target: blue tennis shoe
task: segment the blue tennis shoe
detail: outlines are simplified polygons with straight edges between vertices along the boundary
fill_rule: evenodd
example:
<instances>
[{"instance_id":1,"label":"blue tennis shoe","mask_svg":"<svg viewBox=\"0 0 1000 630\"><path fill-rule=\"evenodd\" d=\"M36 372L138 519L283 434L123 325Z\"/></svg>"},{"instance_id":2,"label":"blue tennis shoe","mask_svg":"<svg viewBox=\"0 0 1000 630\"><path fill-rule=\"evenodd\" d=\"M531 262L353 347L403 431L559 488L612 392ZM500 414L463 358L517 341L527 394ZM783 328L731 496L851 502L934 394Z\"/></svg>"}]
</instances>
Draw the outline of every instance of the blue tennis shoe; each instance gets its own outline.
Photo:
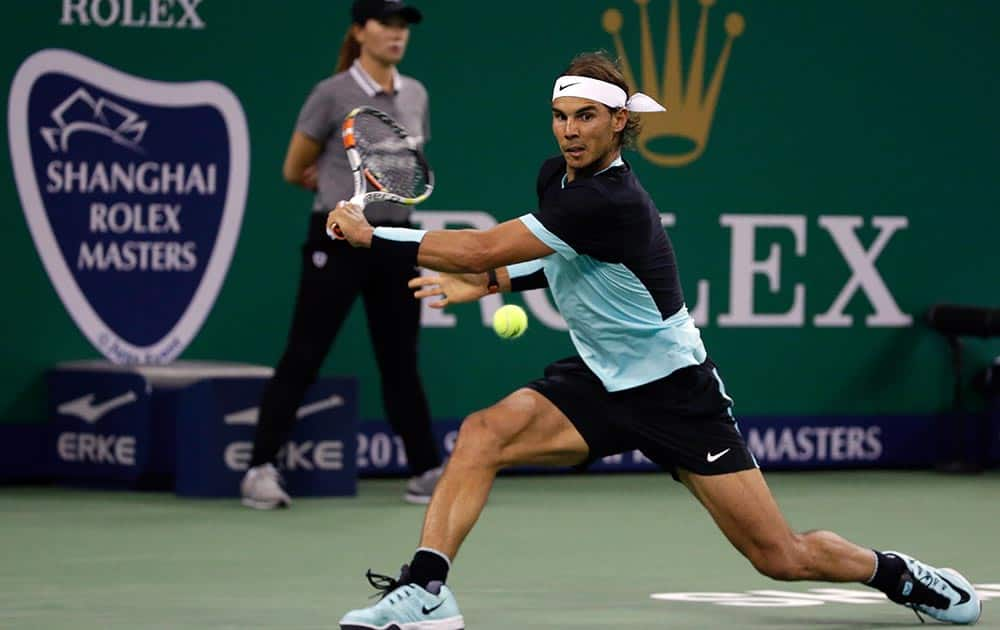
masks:
<instances>
[{"instance_id":1,"label":"blue tennis shoe","mask_svg":"<svg viewBox=\"0 0 1000 630\"><path fill-rule=\"evenodd\" d=\"M409 568L404 565L399 580L369 571L367 575L369 582L382 593L380 601L373 606L348 612L340 621L340 630L464 630L464 621L452 592L442 582L432 581L424 588L414 583L406 583Z\"/></svg>"},{"instance_id":2,"label":"blue tennis shoe","mask_svg":"<svg viewBox=\"0 0 1000 630\"><path fill-rule=\"evenodd\" d=\"M889 597L893 601L928 615L939 621L955 624L975 624L981 616L982 604L974 588L966 578L953 569L947 568L937 569L902 553L886 551L887 555L895 555L904 561L907 568L901 577L899 592Z\"/></svg>"}]
</instances>

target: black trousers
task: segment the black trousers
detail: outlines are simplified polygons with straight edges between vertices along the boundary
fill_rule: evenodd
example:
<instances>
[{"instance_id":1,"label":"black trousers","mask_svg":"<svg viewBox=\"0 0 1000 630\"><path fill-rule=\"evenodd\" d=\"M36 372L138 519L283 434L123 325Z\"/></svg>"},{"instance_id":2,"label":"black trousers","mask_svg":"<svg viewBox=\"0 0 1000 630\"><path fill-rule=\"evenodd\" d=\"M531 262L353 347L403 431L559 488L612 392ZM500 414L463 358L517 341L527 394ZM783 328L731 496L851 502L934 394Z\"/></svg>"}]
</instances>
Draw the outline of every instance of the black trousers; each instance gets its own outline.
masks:
<instances>
[{"instance_id":1,"label":"black trousers","mask_svg":"<svg viewBox=\"0 0 1000 630\"><path fill-rule=\"evenodd\" d=\"M418 344L420 305L405 284L419 273L414 267L392 260L373 257L368 249L355 249L345 242L330 240L325 233L325 213L312 213L307 241L302 248L302 266L293 320L284 353L263 393L255 436L251 467L274 461L279 448L287 441L306 390L314 382L334 340L358 295L364 302L369 331L381 379L382 399L389 423L403 441L411 474L418 475L441 464L441 458L432 434L430 412L418 370Z\"/></svg>"}]
</instances>

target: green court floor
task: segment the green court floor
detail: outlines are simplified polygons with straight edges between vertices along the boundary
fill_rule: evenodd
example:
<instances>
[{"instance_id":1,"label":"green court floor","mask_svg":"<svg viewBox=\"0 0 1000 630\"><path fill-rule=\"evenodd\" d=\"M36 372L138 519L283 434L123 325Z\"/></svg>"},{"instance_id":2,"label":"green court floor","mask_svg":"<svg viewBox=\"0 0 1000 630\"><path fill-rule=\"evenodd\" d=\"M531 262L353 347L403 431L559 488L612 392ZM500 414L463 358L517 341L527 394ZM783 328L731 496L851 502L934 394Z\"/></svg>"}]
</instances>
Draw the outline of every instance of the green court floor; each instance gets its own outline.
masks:
<instances>
[{"instance_id":1,"label":"green court floor","mask_svg":"<svg viewBox=\"0 0 1000 630\"><path fill-rule=\"evenodd\" d=\"M401 480L362 481L357 499L301 499L287 512L253 512L231 500L186 500L167 494L108 492L31 487L0 488L0 629L268 628L293 629L335 628L344 610L365 605L371 591L362 575L367 568L394 574L415 547L423 509L400 502ZM860 586L773 582L759 575L727 544L695 501L665 474L601 476L501 477L486 511L455 565L450 581L471 630L553 629L764 628L920 628L914 613L867 595L873 592ZM967 478L928 472L773 473L767 478L796 529L830 528L859 543L907 552L933 564L958 567L987 597L980 627L1000 628L1000 471ZM702 593L700 603L681 600L690 592Z\"/></svg>"}]
</instances>

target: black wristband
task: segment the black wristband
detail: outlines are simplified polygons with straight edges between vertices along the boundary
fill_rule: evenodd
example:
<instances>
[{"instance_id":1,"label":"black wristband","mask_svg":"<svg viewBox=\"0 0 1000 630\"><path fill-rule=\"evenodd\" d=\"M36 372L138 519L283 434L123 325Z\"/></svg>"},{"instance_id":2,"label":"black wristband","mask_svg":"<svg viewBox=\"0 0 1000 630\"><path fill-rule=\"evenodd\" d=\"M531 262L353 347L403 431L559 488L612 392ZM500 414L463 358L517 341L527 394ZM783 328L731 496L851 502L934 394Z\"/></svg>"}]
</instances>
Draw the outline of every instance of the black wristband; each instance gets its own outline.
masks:
<instances>
[{"instance_id":1,"label":"black wristband","mask_svg":"<svg viewBox=\"0 0 1000 630\"><path fill-rule=\"evenodd\" d=\"M493 294L498 293L500 288L499 283L497 276L496 269L491 269L487 271L487 290L489 294Z\"/></svg>"},{"instance_id":2,"label":"black wristband","mask_svg":"<svg viewBox=\"0 0 1000 630\"><path fill-rule=\"evenodd\" d=\"M417 267L418 252L420 244L418 241L400 241L381 237L373 233L370 249L373 254L378 256L391 258L395 260L404 261L412 266Z\"/></svg>"}]
</instances>

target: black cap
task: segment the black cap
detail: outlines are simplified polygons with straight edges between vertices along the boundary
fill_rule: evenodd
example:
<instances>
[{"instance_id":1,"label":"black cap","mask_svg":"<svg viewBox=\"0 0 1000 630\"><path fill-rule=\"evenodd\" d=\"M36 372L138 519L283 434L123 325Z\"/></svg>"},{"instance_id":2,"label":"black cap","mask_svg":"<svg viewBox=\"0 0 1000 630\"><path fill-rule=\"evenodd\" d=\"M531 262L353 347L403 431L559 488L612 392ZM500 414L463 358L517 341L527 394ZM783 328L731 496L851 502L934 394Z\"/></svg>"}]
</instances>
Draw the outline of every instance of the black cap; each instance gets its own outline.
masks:
<instances>
[{"instance_id":1,"label":"black cap","mask_svg":"<svg viewBox=\"0 0 1000 630\"><path fill-rule=\"evenodd\" d=\"M355 0L351 8L352 18L355 23L363 25L369 19L381 20L393 15L401 15L408 23L415 24L422 22L422 13L414 7L408 6L401 0Z\"/></svg>"}]
</instances>

